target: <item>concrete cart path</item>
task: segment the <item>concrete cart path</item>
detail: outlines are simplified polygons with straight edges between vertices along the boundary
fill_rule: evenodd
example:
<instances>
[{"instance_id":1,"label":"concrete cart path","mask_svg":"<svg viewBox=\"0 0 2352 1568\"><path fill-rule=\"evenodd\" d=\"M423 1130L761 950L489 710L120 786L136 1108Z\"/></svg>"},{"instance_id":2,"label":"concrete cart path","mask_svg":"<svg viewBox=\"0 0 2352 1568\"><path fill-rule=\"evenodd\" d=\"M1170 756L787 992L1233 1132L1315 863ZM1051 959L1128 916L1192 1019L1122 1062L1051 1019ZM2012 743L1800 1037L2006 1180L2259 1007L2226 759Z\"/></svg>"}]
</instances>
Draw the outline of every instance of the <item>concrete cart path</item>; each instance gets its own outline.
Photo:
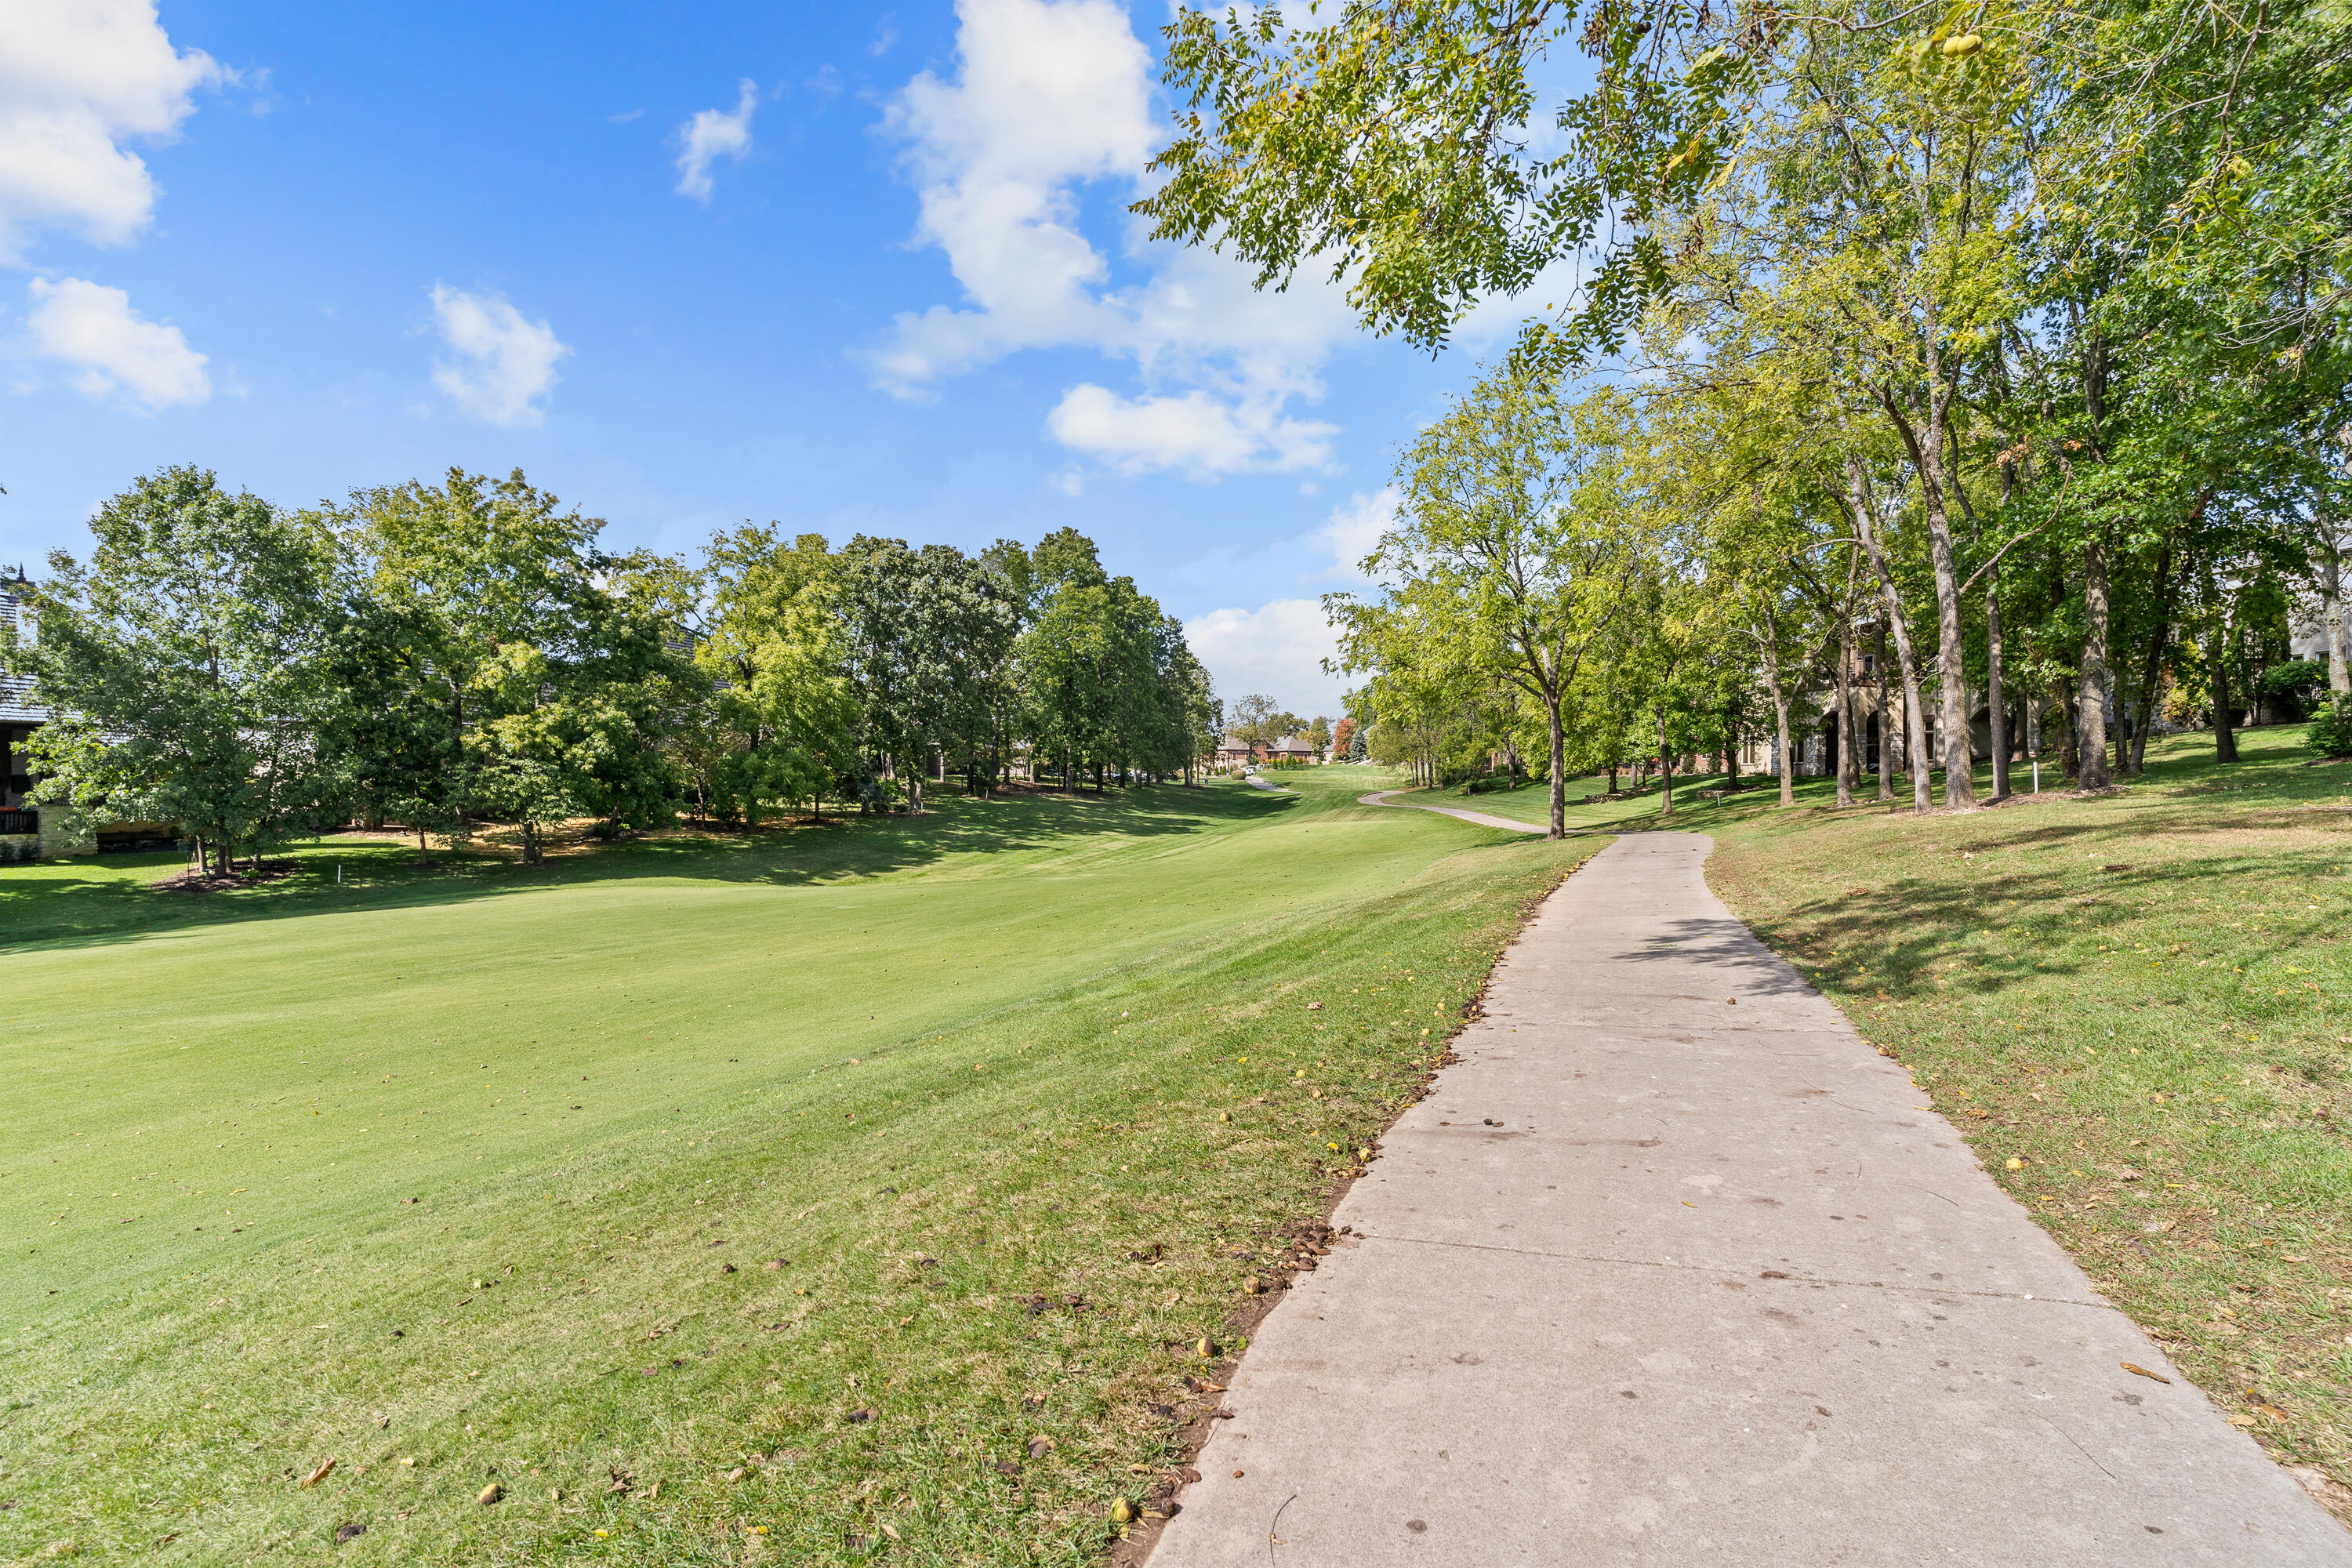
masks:
<instances>
[{"instance_id":1,"label":"concrete cart path","mask_svg":"<svg viewBox=\"0 0 2352 1568\"><path fill-rule=\"evenodd\" d=\"M1622 836L1556 891L1498 967L1486 1005L1428 1098L1404 1114L1332 1222L1350 1230L1262 1323L1151 1568L1506 1568L1520 1564L2352 1565L2352 1538L2186 1381L1997 1185L1895 1064L1863 1043L1836 1009L1768 951L1706 889L1703 835Z\"/></svg>"},{"instance_id":2,"label":"concrete cart path","mask_svg":"<svg viewBox=\"0 0 2352 1568\"><path fill-rule=\"evenodd\" d=\"M1459 808L1429 805L1419 802L1395 800L1388 797L1402 792L1383 791L1359 796L1360 804L1423 810L1447 816L1480 826L1529 834L1542 834L1548 831L1548 824L1534 825Z\"/></svg>"}]
</instances>

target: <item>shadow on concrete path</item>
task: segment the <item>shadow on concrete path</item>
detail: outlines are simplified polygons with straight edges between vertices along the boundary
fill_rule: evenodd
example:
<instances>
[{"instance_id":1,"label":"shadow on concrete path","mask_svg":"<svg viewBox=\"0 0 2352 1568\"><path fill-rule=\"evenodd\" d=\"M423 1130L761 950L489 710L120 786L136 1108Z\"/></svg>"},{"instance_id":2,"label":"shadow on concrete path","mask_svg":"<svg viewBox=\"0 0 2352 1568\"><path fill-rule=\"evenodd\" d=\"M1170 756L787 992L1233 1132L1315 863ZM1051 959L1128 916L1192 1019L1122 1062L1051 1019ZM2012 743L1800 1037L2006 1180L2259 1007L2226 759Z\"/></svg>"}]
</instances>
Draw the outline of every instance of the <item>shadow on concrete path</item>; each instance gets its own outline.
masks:
<instances>
[{"instance_id":1,"label":"shadow on concrete path","mask_svg":"<svg viewBox=\"0 0 2352 1568\"><path fill-rule=\"evenodd\" d=\"M1496 969L1483 1016L1454 1042L1460 1059L1398 1123L1333 1219L1349 1233L1259 1326L1182 1505L1157 1545L1152 1568L1498 1568L1519 1564L2352 1565L2352 1537L2208 1402L1997 1185L1906 1078L1708 893L1703 835L1622 835L1555 892Z\"/></svg>"}]
</instances>

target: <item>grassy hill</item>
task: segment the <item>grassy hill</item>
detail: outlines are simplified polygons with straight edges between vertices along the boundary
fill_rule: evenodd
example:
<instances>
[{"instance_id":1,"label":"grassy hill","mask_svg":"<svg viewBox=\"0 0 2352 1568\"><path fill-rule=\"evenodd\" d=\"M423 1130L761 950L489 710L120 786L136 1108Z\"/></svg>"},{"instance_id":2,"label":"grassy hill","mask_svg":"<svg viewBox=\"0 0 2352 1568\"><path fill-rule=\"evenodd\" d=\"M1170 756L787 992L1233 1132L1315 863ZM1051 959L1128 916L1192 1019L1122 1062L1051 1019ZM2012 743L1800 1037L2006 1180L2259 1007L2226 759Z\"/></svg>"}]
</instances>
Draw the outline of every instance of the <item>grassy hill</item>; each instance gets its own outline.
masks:
<instances>
[{"instance_id":1,"label":"grassy hill","mask_svg":"<svg viewBox=\"0 0 2352 1568\"><path fill-rule=\"evenodd\" d=\"M1657 797L1572 806L1570 826L1619 831L1666 826L1714 835L1710 882L1729 905L1843 1007L1865 1037L1909 1065L1927 1098L1966 1131L1994 1173L2231 1415L2288 1465L2319 1468L2335 1484L2314 1488L2352 1523L2352 764L2310 765L2299 725L2242 732L2243 762L2218 766L2209 735L2179 736L2152 747L2146 776L2104 799L2046 795L1960 816L1890 815L1866 781L1862 805L1839 812L1829 781L1805 781L1795 810L1781 810L1769 778L1716 805L1698 793L1720 779L1685 781L1671 821L1660 822ZM1540 787L1444 802L1540 822Z\"/></svg>"},{"instance_id":2,"label":"grassy hill","mask_svg":"<svg viewBox=\"0 0 2352 1568\"><path fill-rule=\"evenodd\" d=\"M721 837L682 833L528 869L485 856L420 872L396 844L330 839L299 851L295 876L232 895L154 891L176 857L0 869L0 1559L209 1562L268 1552L359 1562L1069 1562L1101 1548L1110 1503L1161 1486L1202 1335L1223 1343L1242 1285L1282 1228L1318 1219L1352 1152L1411 1092L1531 899L1596 846L1529 843L1430 816L1356 806L1363 773L1333 769L1276 796L1230 784L1095 798L944 799L937 816Z\"/></svg>"}]
</instances>

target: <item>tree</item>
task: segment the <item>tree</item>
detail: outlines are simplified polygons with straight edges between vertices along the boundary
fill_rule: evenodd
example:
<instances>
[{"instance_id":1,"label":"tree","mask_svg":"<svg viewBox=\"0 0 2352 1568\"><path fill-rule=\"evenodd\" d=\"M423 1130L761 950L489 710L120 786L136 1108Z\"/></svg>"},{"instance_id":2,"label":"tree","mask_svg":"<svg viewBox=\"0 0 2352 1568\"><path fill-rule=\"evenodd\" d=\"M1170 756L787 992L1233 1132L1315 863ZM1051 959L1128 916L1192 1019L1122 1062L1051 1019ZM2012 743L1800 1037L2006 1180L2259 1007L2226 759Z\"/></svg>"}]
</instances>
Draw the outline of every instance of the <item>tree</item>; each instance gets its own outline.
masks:
<instances>
[{"instance_id":1,"label":"tree","mask_svg":"<svg viewBox=\"0 0 2352 1568\"><path fill-rule=\"evenodd\" d=\"M594 548L602 525L531 486L519 469L499 481L452 468L438 487L415 482L354 492L348 505L324 514L346 553L351 575L337 661L357 710L341 731L354 774L375 789L377 807L407 815L421 837L427 824L461 837L479 816L520 825L526 862L541 858L546 826L565 816L595 816L607 835L667 822L685 779L670 746L700 687L690 661L677 650L690 574L659 556L607 557Z\"/></svg>"},{"instance_id":2,"label":"tree","mask_svg":"<svg viewBox=\"0 0 2352 1568\"><path fill-rule=\"evenodd\" d=\"M1275 6L1215 13L1181 9L1166 29L1166 79L1179 100L1177 136L1151 164L1164 183L1131 209L1153 220L1153 237L1227 247L1256 269L1259 287L1286 284L1302 265L1327 266L1369 329L1434 348L1481 296L1518 294L1548 266L1592 246L1602 257L1565 340L1574 352L1613 344L1664 279L1668 258L1653 231L1653 221L1697 192L1721 163L1727 99L1751 79L1753 58L1769 52L1780 24L1647 0L1579 14L1573 0L1415 0L1404 5L1345 4L1331 21L1294 27ZM1540 84L1559 75L1549 58L1575 42L1597 63L1589 89L1545 106Z\"/></svg>"},{"instance_id":3,"label":"tree","mask_svg":"<svg viewBox=\"0 0 2352 1568\"><path fill-rule=\"evenodd\" d=\"M29 593L38 635L13 656L33 677L35 698L52 714L26 748L45 775L32 796L106 819L169 822L225 872L299 828L317 826L339 815L344 781L320 740L331 729L340 695L329 676L333 542L312 518L283 513L248 493L226 491L211 471L184 465L144 477L103 506L89 524L97 544L87 564L60 551L50 555L51 577Z\"/></svg>"},{"instance_id":4,"label":"tree","mask_svg":"<svg viewBox=\"0 0 2352 1568\"><path fill-rule=\"evenodd\" d=\"M1337 593L1324 601L1340 632L1341 664L1349 669L1375 669L1424 649L1418 665L1434 670L1447 663L1511 684L1542 712L1547 732L1552 838L1565 832L1566 707L1585 661L1622 613L1639 559L1632 510L1622 490L1631 410L1620 395L1600 392L1570 409L1538 374L1507 366L1488 373L1409 447L1399 462L1400 520L1366 561L1381 587L1377 602ZM1450 652L1433 660L1425 651L1433 640Z\"/></svg>"},{"instance_id":5,"label":"tree","mask_svg":"<svg viewBox=\"0 0 2352 1568\"><path fill-rule=\"evenodd\" d=\"M912 551L904 542L858 536L844 547L838 603L848 687L862 731L860 745L880 777L904 787L909 814L922 812L923 774L935 762L942 768L946 742L969 729L984 702L981 677L1011 644L1018 616L1001 579L950 546L929 546Z\"/></svg>"},{"instance_id":6,"label":"tree","mask_svg":"<svg viewBox=\"0 0 2352 1568\"><path fill-rule=\"evenodd\" d=\"M1271 744L1304 728L1304 721L1286 710L1270 695L1252 692L1235 700L1229 712L1227 733L1252 749Z\"/></svg>"},{"instance_id":7,"label":"tree","mask_svg":"<svg viewBox=\"0 0 2352 1568\"><path fill-rule=\"evenodd\" d=\"M428 825L461 838L482 805L474 795L484 726L500 715L489 689L503 648L550 647L565 640L580 602L591 590L586 557L601 526L530 487L518 469L501 481L452 468L439 487L415 482L354 491L348 504L323 513L339 536L353 582L346 595L338 660L358 709L342 734L352 768L375 789L374 809L403 815L422 837Z\"/></svg>"}]
</instances>

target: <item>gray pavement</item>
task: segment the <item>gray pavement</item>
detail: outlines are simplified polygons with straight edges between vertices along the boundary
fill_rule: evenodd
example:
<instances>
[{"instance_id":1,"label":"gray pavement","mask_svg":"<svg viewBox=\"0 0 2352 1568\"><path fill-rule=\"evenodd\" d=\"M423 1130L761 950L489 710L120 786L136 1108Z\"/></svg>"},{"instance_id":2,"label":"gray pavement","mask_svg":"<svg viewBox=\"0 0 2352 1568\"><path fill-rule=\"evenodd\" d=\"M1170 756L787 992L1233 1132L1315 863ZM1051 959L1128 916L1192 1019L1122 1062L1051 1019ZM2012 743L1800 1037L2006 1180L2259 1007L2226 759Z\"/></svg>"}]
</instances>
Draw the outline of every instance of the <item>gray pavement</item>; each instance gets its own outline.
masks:
<instances>
[{"instance_id":1,"label":"gray pavement","mask_svg":"<svg viewBox=\"0 0 2352 1568\"><path fill-rule=\"evenodd\" d=\"M1994 1183L1895 1064L1863 1044L1835 1008L1752 937L1705 888L1703 836L1661 833L1622 837L1555 892L1498 967L1486 1004L1428 1098L1405 1114L1333 1218L1350 1234L1260 1324L1178 1512L1156 1547L1151 1568L1500 1568L1518 1564L2352 1564L2352 1538L2205 1399Z\"/></svg>"},{"instance_id":2,"label":"gray pavement","mask_svg":"<svg viewBox=\"0 0 2352 1568\"><path fill-rule=\"evenodd\" d=\"M1389 797L1402 792L1383 791L1359 796L1360 804L1425 810L1477 825L1523 833L1540 834L1548 831L1548 825L1534 825L1455 807L1435 805L1418 801L1395 800Z\"/></svg>"}]
</instances>

